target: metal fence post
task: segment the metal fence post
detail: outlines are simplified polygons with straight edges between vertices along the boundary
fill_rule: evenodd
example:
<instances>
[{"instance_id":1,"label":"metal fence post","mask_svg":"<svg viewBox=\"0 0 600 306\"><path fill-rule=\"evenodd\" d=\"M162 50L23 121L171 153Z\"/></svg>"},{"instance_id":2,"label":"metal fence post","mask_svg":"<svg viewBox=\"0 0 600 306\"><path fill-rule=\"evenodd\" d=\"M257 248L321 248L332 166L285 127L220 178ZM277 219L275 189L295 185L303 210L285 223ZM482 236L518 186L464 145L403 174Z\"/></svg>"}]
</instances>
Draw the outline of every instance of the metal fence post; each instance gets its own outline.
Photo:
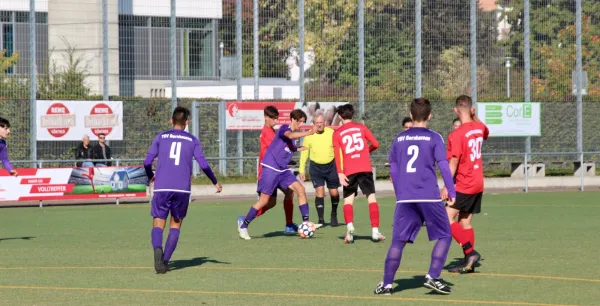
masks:
<instances>
[{"instance_id":1,"label":"metal fence post","mask_svg":"<svg viewBox=\"0 0 600 306\"><path fill-rule=\"evenodd\" d=\"M415 23L416 21L415 30L415 40L416 56L415 60L416 86L416 97L422 97L422 53L421 46L422 24L422 0L415 0Z\"/></svg>"},{"instance_id":2,"label":"metal fence post","mask_svg":"<svg viewBox=\"0 0 600 306\"><path fill-rule=\"evenodd\" d=\"M576 81L577 93L576 91L577 99L577 149L580 154L580 170L582 174L581 177L581 192L584 188L584 175L583 152L582 123L583 119L582 98L583 82L582 59L582 0L576 0Z\"/></svg>"},{"instance_id":3,"label":"metal fence post","mask_svg":"<svg viewBox=\"0 0 600 306\"><path fill-rule=\"evenodd\" d=\"M237 67L238 65L236 81L237 85L237 98L238 102L241 102L243 98L242 93L242 78L243 74L242 57L242 39L243 41L242 32L242 0L236 0L236 47ZM243 175L243 161L240 157L243 157L243 130L239 130L237 133L237 155L240 159L238 162L239 171L240 175Z\"/></svg>"},{"instance_id":4,"label":"metal fence post","mask_svg":"<svg viewBox=\"0 0 600 306\"><path fill-rule=\"evenodd\" d=\"M305 75L304 71L305 67L304 54L305 41L304 34L304 23L305 19L304 12L304 4L305 4L304 0L298 0L298 17L299 45L298 49L299 63L299 102L304 103L305 101L305 92L304 94L305 88L304 83Z\"/></svg>"},{"instance_id":5,"label":"metal fence post","mask_svg":"<svg viewBox=\"0 0 600 306\"><path fill-rule=\"evenodd\" d=\"M258 0L253 0L253 65L254 87L254 99L257 100L259 99L259 68L259 17Z\"/></svg>"},{"instance_id":6,"label":"metal fence post","mask_svg":"<svg viewBox=\"0 0 600 306\"><path fill-rule=\"evenodd\" d=\"M585 176L584 178L586 168L584 166L584 156L583 152L581 153L580 154L580 191L584 191L584 190Z\"/></svg>"},{"instance_id":7,"label":"metal fence post","mask_svg":"<svg viewBox=\"0 0 600 306\"><path fill-rule=\"evenodd\" d=\"M102 34L103 38L102 45L103 49L102 53L103 71L103 100L108 102L109 98L108 71L109 70L108 61L108 25L107 0L102 0Z\"/></svg>"},{"instance_id":8,"label":"metal fence post","mask_svg":"<svg viewBox=\"0 0 600 306\"><path fill-rule=\"evenodd\" d=\"M198 112L199 104L197 101L193 101L192 104L192 133L195 137L199 138L199 117ZM193 176L196 177L199 175L199 167L198 163L194 162L193 165Z\"/></svg>"},{"instance_id":9,"label":"metal fence post","mask_svg":"<svg viewBox=\"0 0 600 306\"><path fill-rule=\"evenodd\" d=\"M477 42L477 7L478 0L471 0L470 3L470 57L471 79L471 97L475 106L478 100L477 96L478 92L477 87Z\"/></svg>"},{"instance_id":10,"label":"metal fence post","mask_svg":"<svg viewBox=\"0 0 600 306\"><path fill-rule=\"evenodd\" d=\"M220 172L222 176L227 176L227 160L225 159L227 155L227 141L226 118L226 102L221 100L218 106L219 128L219 159L220 157L219 164Z\"/></svg>"},{"instance_id":11,"label":"metal fence post","mask_svg":"<svg viewBox=\"0 0 600 306\"><path fill-rule=\"evenodd\" d=\"M525 185L524 192L528 193L528 166L529 154L526 152L524 155L524 163Z\"/></svg>"},{"instance_id":12,"label":"metal fence post","mask_svg":"<svg viewBox=\"0 0 600 306\"><path fill-rule=\"evenodd\" d=\"M531 102L531 68L530 45L530 0L525 0L524 3L524 94L525 102ZM531 136L527 136L525 142L525 153L531 153Z\"/></svg>"},{"instance_id":13,"label":"metal fence post","mask_svg":"<svg viewBox=\"0 0 600 306\"><path fill-rule=\"evenodd\" d=\"M359 116L360 120L364 122L365 100L365 71L364 67L365 63L365 48L364 25L364 11L365 9L364 0L358 0L358 88Z\"/></svg>"},{"instance_id":14,"label":"metal fence post","mask_svg":"<svg viewBox=\"0 0 600 306\"><path fill-rule=\"evenodd\" d=\"M176 30L177 26L176 19L176 0L171 0L170 24L170 62L171 86L172 90L171 95L171 102L172 106L171 110L173 111L177 106L177 72L176 49Z\"/></svg>"},{"instance_id":15,"label":"metal fence post","mask_svg":"<svg viewBox=\"0 0 600 306\"><path fill-rule=\"evenodd\" d=\"M29 0L30 7L29 14L29 32L30 36L29 45L30 52L29 63L29 72L30 84L29 88L30 94L29 102L30 110L30 159L34 161L37 160L37 133L36 110L37 88L36 44L36 23L35 0ZM31 165L35 168L35 162Z\"/></svg>"}]
</instances>

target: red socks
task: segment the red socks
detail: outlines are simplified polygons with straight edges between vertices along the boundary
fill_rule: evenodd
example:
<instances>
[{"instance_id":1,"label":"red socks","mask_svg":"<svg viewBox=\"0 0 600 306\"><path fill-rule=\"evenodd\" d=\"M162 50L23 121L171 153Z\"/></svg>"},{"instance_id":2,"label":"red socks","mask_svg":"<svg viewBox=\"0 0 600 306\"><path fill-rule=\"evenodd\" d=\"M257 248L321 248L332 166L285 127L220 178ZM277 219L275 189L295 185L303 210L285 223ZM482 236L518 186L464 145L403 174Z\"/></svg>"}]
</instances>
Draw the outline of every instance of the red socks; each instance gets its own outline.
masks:
<instances>
[{"instance_id":1,"label":"red socks","mask_svg":"<svg viewBox=\"0 0 600 306\"><path fill-rule=\"evenodd\" d=\"M348 224L353 222L353 205L348 204L344 204L343 208L345 223Z\"/></svg>"},{"instance_id":2,"label":"red socks","mask_svg":"<svg viewBox=\"0 0 600 306\"><path fill-rule=\"evenodd\" d=\"M374 203L369 203L369 207L370 217L372 227L379 227L379 223L380 217L378 205L376 202L372 202Z\"/></svg>"},{"instance_id":3,"label":"red socks","mask_svg":"<svg viewBox=\"0 0 600 306\"><path fill-rule=\"evenodd\" d=\"M467 229L463 229L461 225L457 222L453 222L451 226L452 237L462 246L464 254L468 254L474 250L474 232L473 228Z\"/></svg>"}]
</instances>

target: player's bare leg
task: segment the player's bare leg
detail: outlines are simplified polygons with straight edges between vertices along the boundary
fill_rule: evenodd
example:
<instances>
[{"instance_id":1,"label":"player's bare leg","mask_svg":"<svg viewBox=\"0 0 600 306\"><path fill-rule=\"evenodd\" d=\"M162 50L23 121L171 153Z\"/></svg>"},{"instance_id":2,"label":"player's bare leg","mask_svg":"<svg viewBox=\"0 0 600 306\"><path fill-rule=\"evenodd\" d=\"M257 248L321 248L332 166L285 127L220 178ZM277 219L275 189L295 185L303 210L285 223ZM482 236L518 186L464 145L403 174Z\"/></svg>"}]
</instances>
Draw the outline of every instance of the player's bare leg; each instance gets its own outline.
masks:
<instances>
[{"instance_id":1,"label":"player's bare leg","mask_svg":"<svg viewBox=\"0 0 600 306\"><path fill-rule=\"evenodd\" d=\"M378 230L380 217L378 204L376 199L376 195L374 193L367 196L367 200L369 204L369 209L372 228L372 241L376 242L385 240L385 238Z\"/></svg>"},{"instance_id":2,"label":"player's bare leg","mask_svg":"<svg viewBox=\"0 0 600 306\"><path fill-rule=\"evenodd\" d=\"M167 270L168 270L168 263L177 245L179 238L180 234L180 230L182 223L183 219L177 219L171 216L169 232L167 240L165 244L164 255L164 263Z\"/></svg>"},{"instance_id":3,"label":"player's bare leg","mask_svg":"<svg viewBox=\"0 0 600 306\"><path fill-rule=\"evenodd\" d=\"M353 237L354 232L353 217L353 206L355 195L356 194L351 194L351 195L345 198L344 199L344 204L343 209L344 213L344 217L347 229L346 228L345 243L352 243L354 242Z\"/></svg>"},{"instance_id":4,"label":"player's bare leg","mask_svg":"<svg viewBox=\"0 0 600 306\"><path fill-rule=\"evenodd\" d=\"M251 239L249 235L247 230L250 223L256 216L259 210L267 205L268 205L271 196L262 192L257 202L252 206L246 215L245 219L241 223L238 218L238 224L237 228L238 228L239 237L245 240L249 240Z\"/></svg>"},{"instance_id":5,"label":"player's bare leg","mask_svg":"<svg viewBox=\"0 0 600 306\"><path fill-rule=\"evenodd\" d=\"M325 186L317 186L319 187L315 187L315 195L316 193L315 200L315 204L318 216L318 219L320 224L324 224L324 212L325 192Z\"/></svg>"},{"instance_id":6,"label":"player's bare leg","mask_svg":"<svg viewBox=\"0 0 600 306\"><path fill-rule=\"evenodd\" d=\"M294 191L291 189L287 189L284 193L284 198L283 202L284 206L284 210L286 221L285 233L296 234L298 230L298 226L293 222L294 200Z\"/></svg>"},{"instance_id":7,"label":"player's bare leg","mask_svg":"<svg viewBox=\"0 0 600 306\"><path fill-rule=\"evenodd\" d=\"M299 207L302 217L303 222L308 222L309 220L309 207L305 190L304 186L300 182L296 181L289 186L289 189L294 190L292 191L298 195L298 199ZM315 229L322 227L322 224L315 224Z\"/></svg>"},{"instance_id":8,"label":"player's bare leg","mask_svg":"<svg viewBox=\"0 0 600 306\"><path fill-rule=\"evenodd\" d=\"M157 218L153 218L153 228L151 234L152 244L154 252L154 259L155 271L160 274L166 273L167 267L164 262L163 243L162 245L163 235L163 231L166 223L166 219Z\"/></svg>"},{"instance_id":9,"label":"player's bare leg","mask_svg":"<svg viewBox=\"0 0 600 306\"><path fill-rule=\"evenodd\" d=\"M339 199L340 197L339 192L337 188L334 189L329 189L329 194L331 198L332 207L331 210L331 218L330 225L333 227L338 227L337 210L339 203Z\"/></svg>"}]
</instances>

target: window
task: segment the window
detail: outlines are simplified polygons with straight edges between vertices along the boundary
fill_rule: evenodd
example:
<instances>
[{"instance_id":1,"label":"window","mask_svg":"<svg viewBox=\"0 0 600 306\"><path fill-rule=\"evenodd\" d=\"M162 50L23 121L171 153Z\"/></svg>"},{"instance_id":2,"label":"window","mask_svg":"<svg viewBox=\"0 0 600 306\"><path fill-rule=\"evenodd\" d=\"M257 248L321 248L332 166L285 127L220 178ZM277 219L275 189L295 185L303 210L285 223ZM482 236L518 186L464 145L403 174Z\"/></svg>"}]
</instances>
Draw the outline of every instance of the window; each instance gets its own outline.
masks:
<instances>
[{"instance_id":1,"label":"window","mask_svg":"<svg viewBox=\"0 0 600 306\"><path fill-rule=\"evenodd\" d=\"M6 54L4 54L8 57L12 56L14 52L14 35L13 26L10 24L2 24L2 32L0 36L1 38L2 36L2 43L0 46L2 50L6 50ZM14 71L14 66L13 68L12 66L7 69L6 73L12 74Z\"/></svg>"},{"instance_id":2,"label":"window","mask_svg":"<svg viewBox=\"0 0 600 306\"><path fill-rule=\"evenodd\" d=\"M186 72L185 76L208 77L213 75L213 55L212 36L210 31L196 30L189 30L184 33L184 45L184 63L189 63L184 66Z\"/></svg>"}]
</instances>

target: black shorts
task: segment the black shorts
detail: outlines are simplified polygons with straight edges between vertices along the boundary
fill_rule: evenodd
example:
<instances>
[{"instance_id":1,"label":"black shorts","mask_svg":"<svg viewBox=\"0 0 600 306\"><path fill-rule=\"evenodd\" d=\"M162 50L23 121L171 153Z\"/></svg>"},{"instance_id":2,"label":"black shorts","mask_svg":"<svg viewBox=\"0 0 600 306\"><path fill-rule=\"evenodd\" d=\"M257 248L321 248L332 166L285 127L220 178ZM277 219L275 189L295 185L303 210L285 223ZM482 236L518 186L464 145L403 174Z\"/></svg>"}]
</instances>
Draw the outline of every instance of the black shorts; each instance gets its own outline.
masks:
<instances>
[{"instance_id":1,"label":"black shorts","mask_svg":"<svg viewBox=\"0 0 600 306\"><path fill-rule=\"evenodd\" d=\"M310 161L309 170L311 180L314 188L325 186L325 182L328 189L336 189L340 187L339 177L338 176L335 161L331 161L330 163L326 164L318 164Z\"/></svg>"},{"instance_id":2,"label":"black shorts","mask_svg":"<svg viewBox=\"0 0 600 306\"><path fill-rule=\"evenodd\" d=\"M357 195L358 188L360 187L360 189L365 196L368 196L375 193L375 186L372 172L360 172L348 176L348 186L343 187L343 197L346 198L352 195Z\"/></svg>"},{"instance_id":3,"label":"black shorts","mask_svg":"<svg viewBox=\"0 0 600 306\"><path fill-rule=\"evenodd\" d=\"M456 192L456 200L455 204L449 207L459 210L461 212L471 214L477 214L481 212L481 207L483 192L475 194L467 194Z\"/></svg>"}]
</instances>

